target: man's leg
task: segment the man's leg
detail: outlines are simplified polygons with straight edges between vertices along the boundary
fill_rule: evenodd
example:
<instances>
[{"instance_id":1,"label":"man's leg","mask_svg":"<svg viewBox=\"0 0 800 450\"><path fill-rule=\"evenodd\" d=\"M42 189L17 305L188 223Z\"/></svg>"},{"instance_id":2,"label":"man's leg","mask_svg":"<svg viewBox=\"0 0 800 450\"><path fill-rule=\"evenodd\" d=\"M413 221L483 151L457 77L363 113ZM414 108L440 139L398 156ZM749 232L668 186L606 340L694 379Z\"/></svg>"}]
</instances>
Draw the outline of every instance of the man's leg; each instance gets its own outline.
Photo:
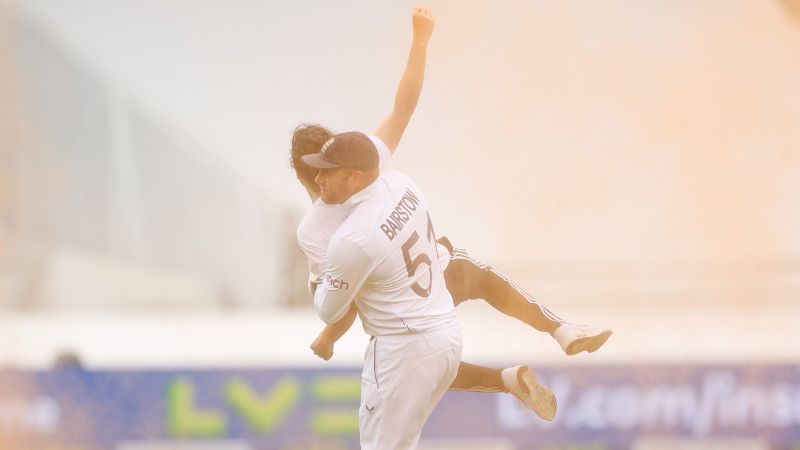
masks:
<instances>
[{"instance_id":1,"label":"man's leg","mask_svg":"<svg viewBox=\"0 0 800 450\"><path fill-rule=\"evenodd\" d=\"M362 379L362 403L359 411L361 448L365 450L384 450L415 449L422 429L434 407L440 400L455 377L461 354L461 334L457 326L451 329L419 335L381 336L373 339L368 347Z\"/></svg>"},{"instance_id":2,"label":"man's leg","mask_svg":"<svg viewBox=\"0 0 800 450\"><path fill-rule=\"evenodd\" d=\"M522 365L504 369L496 369L467 363L462 361L458 368L458 373L449 388L450 391L478 392L491 393L503 392L512 394L523 404L530 408L540 417L545 420L552 420L556 414L557 404L554 393L548 388L538 383L530 368Z\"/></svg>"},{"instance_id":3,"label":"man's leg","mask_svg":"<svg viewBox=\"0 0 800 450\"><path fill-rule=\"evenodd\" d=\"M466 300L477 299L483 299L492 306L504 314L522 321L542 332L552 333L565 322L540 304L512 281L489 266L471 258L463 250L455 249L447 268L444 273L447 286L456 305Z\"/></svg>"},{"instance_id":4,"label":"man's leg","mask_svg":"<svg viewBox=\"0 0 800 450\"><path fill-rule=\"evenodd\" d=\"M461 249L455 249L445 237L438 241L450 250L451 258L444 272L446 283L456 305L466 300L482 298L500 312L517 319L540 331L549 333L557 340L567 354L571 355L584 351L593 352L605 343L612 333L611 331L566 322L542 305L509 278L488 265L474 259Z\"/></svg>"},{"instance_id":5,"label":"man's leg","mask_svg":"<svg viewBox=\"0 0 800 450\"><path fill-rule=\"evenodd\" d=\"M491 393L500 392L511 392L503 381L502 374L502 369L498 369L470 364L462 361L459 366L457 375L448 389L454 391L483 392Z\"/></svg>"}]
</instances>

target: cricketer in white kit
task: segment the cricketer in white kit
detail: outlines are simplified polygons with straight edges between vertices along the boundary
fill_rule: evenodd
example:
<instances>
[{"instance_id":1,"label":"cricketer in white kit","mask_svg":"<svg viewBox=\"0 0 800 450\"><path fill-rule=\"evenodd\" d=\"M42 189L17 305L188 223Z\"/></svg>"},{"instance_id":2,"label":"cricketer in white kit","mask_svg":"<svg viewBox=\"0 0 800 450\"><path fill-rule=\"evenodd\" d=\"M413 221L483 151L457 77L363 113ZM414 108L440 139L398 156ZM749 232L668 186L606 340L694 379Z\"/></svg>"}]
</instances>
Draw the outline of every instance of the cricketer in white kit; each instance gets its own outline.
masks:
<instances>
[{"instance_id":1,"label":"cricketer in white kit","mask_svg":"<svg viewBox=\"0 0 800 450\"><path fill-rule=\"evenodd\" d=\"M454 379L461 357L462 340L451 297L446 287L437 251L436 239L427 201L421 190L407 175L394 171L379 172L379 156L375 144L363 133L349 132L336 135L324 145L321 152L303 157L305 163L320 170L317 179L324 203L338 205L347 217L331 238L327 251L327 261L321 285L315 290L314 301L318 314L327 323L334 323L345 315L355 301L365 330L372 337L366 351L361 387L360 436L362 449L416 449L423 425Z\"/></svg>"}]
</instances>

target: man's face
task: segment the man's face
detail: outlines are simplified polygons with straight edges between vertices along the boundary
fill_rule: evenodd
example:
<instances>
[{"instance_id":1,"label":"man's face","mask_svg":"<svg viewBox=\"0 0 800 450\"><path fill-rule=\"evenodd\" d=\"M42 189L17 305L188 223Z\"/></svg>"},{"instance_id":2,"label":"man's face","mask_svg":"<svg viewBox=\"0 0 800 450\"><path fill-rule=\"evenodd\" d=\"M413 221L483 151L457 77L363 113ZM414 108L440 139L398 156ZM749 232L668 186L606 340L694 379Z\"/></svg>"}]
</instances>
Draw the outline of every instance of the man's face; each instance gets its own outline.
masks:
<instances>
[{"instance_id":1,"label":"man's face","mask_svg":"<svg viewBox=\"0 0 800 450\"><path fill-rule=\"evenodd\" d=\"M339 167L328 169L321 169L317 175L315 181L319 187L322 199L325 203L332 204L341 204L357 191L356 169L348 168Z\"/></svg>"}]
</instances>

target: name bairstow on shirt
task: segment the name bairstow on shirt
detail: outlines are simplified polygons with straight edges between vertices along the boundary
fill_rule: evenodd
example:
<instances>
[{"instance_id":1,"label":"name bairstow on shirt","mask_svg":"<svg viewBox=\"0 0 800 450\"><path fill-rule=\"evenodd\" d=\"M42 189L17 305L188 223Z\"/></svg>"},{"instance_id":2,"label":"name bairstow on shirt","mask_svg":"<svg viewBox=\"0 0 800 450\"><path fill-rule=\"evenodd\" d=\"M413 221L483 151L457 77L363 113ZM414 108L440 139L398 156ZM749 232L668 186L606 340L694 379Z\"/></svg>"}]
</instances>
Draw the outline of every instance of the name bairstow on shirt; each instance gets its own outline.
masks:
<instances>
[{"instance_id":1,"label":"name bairstow on shirt","mask_svg":"<svg viewBox=\"0 0 800 450\"><path fill-rule=\"evenodd\" d=\"M413 214L418 208L420 201L418 197L412 192L409 187L384 222L380 224L380 228L386 235L390 241L394 239L398 233L402 230L404 226L410 219Z\"/></svg>"}]
</instances>

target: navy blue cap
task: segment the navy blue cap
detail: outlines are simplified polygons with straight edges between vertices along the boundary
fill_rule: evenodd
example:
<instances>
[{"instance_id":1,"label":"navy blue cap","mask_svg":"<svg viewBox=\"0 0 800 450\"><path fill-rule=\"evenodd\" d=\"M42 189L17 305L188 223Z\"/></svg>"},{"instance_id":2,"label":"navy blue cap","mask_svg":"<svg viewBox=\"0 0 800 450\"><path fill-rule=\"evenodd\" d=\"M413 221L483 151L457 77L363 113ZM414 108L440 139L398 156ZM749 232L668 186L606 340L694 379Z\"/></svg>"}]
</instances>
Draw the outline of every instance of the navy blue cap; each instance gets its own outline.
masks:
<instances>
[{"instance_id":1,"label":"navy blue cap","mask_svg":"<svg viewBox=\"0 0 800 450\"><path fill-rule=\"evenodd\" d=\"M371 139L362 132L343 132L335 135L325 143L319 153L302 156L302 161L312 167L319 169L325 169L339 167L347 167L362 170L373 170L378 168L379 160L377 149Z\"/></svg>"}]
</instances>

